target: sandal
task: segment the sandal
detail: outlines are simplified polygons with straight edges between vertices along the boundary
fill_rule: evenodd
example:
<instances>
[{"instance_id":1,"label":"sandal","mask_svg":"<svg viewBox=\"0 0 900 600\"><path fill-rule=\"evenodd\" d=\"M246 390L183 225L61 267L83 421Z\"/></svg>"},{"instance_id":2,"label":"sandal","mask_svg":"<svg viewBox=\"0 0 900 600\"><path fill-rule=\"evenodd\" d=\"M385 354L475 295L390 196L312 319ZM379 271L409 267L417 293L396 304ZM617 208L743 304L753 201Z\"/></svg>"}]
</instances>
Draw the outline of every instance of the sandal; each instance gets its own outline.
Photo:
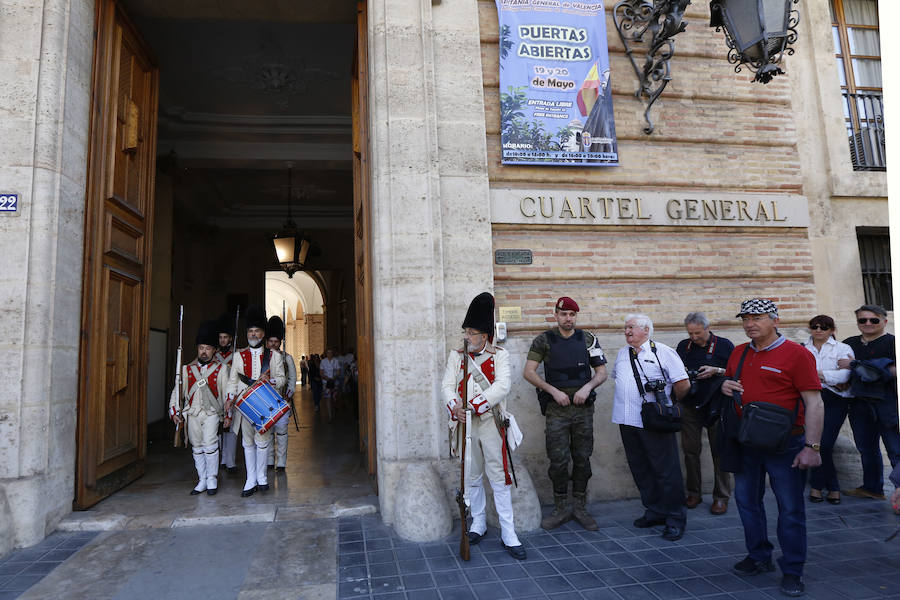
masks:
<instances>
[{"instance_id":1,"label":"sandal","mask_svg":"<svg viewBox=\"0 0 900 600\"><path fill-rule=\"evenodd\" d=\"M811 488L808 498L810 502L817 503L823 502L824 499L821 493L821 490Z\"/></svg>"},{"instance_id":2,"label":"sandal","mask_svg":"<svg viewBox=\"0 0 900 600\"><path fill-rule=\"evenodd\" d=\"M837 505L841 503L841 497L839 491L830 491L826 498L828 503L833 505Z\"/></svg>"}]
</instances>

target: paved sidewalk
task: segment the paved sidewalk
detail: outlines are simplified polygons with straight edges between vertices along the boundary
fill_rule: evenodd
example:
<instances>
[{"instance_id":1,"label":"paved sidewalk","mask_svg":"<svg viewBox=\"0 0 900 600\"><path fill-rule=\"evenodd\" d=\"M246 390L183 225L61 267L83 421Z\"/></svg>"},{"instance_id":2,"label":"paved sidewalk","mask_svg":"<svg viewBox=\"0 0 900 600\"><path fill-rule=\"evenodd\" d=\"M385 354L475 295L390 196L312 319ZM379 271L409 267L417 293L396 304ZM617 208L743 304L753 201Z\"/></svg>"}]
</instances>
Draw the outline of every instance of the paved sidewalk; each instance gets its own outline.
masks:
<instances>
[{"instance_id":1,"label":"paved sidewalk","mask_svg":"<svg viewBox=\"0 0 900 600\"><path fill-rule=\"evenodd\" d=\"M746 555L740 520L734 505L724 517L710 515L707 502L689 513L685 538L675 543L661 539L661 528L636 529L631 522L643 513L638 501L595 503L589 507L598 520L601 530L589 533L572 521L551 533L540 531L519 536L528 551L527 561L515 561L501 548L497 530L491 529L481 543L473 547L468 564L458 558L459 534L456 528L444 541L421 545L403 541L375 515L339 519L338 598L357 600L488 600L546 598L557 600L656 599L705 598L719 600L743 600L784 597L779 593L780 572L746 578L732 574L731 566ZM809 555L806 572L808 599L900 598L900 540L883 541L900 523L884 501L846 498L840 506L807 504ZM777 545L774 529L777 511L771 492L767 497L771 541Z\"/></svg>"},{"instance_id":2,"label":"paved sidewalk","mask_svg":"<svg viewBox=\"0 0 900 600\"><path fill-rule=\"evenodd\" d=\"M635 529L631 523L642 511L638 501L594 503L589 507L602 528L590 533L571 522L552 532L531 532L520 536L528 551L527 561L515 561L500 547L498 532L491 528L482 543L472 547L471 561L464 563L458 557L459 529L455 529L441 542L422 544L404 541L375 514L336 518L305 518L293 512L269 522L129 529L101 532L54 533L36 547L15 552L0 561L0 599L171 600L206 598L217 600L334 600L497 600L530 598L568 600L705 598L719 600L779 599L779 572L748 578L732 575L731 566L745 555L742 529L734 506L722 517L711 516L706 503L689 512L687 532L682 540L673 544L660 538L661 528ZM884 501L845 498L841 505L808 504L809 556L806 570L807 598L818 600L884 598L900 598L900 539L883 541L900 523ZM770 492L766 500L773 531L776 510Z\"/></svg>"}]
</instances>

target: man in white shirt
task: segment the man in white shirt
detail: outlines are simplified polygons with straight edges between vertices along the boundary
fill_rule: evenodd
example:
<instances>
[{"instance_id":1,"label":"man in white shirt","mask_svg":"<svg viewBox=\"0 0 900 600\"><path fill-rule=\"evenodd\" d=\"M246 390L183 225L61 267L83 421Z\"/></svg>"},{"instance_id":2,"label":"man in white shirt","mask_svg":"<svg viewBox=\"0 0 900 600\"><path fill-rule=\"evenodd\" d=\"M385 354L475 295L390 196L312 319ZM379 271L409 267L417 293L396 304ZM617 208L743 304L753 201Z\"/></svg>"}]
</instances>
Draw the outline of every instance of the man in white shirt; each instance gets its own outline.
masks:
<instances>
[{"instance_id":1,"label":"man in white shirt","mask_svg":"<svg viewBox=\"0 0 900 600\"><path fill-rule=\"evenodd\" d=\"M323 386L323 395L325 400L328 419L329 423L333 421L335 408L340 399L340 379L342 376L342 365L339 359L335 358L333 349L329 348L326 351L326 357L321 361L320 370Z\"/></svg>"},{"instance_id":2,"label":"man in white shirt","mask_svg":"<svg viewBox=\"0 0 900 600\"><path fill-rule=\"evenodd\" d=\"M672 348L649 340L653 330L651 318L642 314L628 314L625 320L625 336L627 345L618 351L613 370L615 386L612 422L618 424L628 463L645 509L645 514L634 521L634 526L642 529L664 524L663 538L675 542L683 536L686 523L686 510L684 506L684 490L676 434L645 430L641 415L642 402L655 400L652 386L664 387L665 396L675 401L685 396L691 387L682 360Z\"/></svg>"}]
</instances>

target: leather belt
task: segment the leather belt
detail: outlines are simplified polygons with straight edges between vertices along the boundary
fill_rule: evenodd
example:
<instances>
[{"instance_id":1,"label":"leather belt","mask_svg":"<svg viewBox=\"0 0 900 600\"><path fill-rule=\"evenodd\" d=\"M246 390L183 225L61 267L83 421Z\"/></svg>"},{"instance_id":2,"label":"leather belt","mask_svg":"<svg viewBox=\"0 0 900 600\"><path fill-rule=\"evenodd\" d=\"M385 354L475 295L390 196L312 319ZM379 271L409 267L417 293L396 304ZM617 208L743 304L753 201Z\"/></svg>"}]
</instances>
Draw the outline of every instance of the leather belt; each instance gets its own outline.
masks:
<instances>
[{"instance_id":1,"label":"leather belt","mask_svg":"<svg viewBox=\"0 0 900 600\"><path fill-rule=\"evenodd\" d=\"M798 426L796 427L795 427L791 430L790 435L794 436L803 434L805 431L805 427L803 426Z\"/></svg>"}]
</instances>

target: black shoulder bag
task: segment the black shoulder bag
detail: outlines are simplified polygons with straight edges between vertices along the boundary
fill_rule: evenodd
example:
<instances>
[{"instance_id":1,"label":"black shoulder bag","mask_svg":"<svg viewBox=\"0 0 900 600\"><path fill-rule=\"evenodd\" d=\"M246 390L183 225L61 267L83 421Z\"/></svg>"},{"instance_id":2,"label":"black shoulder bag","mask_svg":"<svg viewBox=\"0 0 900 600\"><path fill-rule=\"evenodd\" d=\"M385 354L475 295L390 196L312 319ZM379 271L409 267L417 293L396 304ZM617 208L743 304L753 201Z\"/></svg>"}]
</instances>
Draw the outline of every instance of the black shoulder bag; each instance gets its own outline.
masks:
<instances>
[{"instance_id":1,"label":"black shoulder bag","mask_svg":"<svg viewBox=\"0 0 900 600\"><path fill-rule=\"evenodd\" d=\"M780 453L785 451L795 422L798 415L801 398L797 400L793 411L769 402L759 401L750 402L742 407L743 412L739 426L737 439L740 444L765 453ZM741 357L733 380L739 380L744 360L749 349L749 343ZM736 407L741 407L741 392L733 391L733 399Z\"/></svg>"},{"instance_id":2,"label":"black shoulder bag","mask_svg":"<svg viewBox=\"0 0 900 600\"><path fill-rule=\"evenodd\" d=\"M642 397L641 416L644 429L651 431L663 433L674 433L682 430L682 415L680 406L670 400L667 404L660 403L656 399L647 401L645 394L650 390L642 385L640 376L638 372L639 365L634 348L629 347L629 356L633 373L638 390ZM667 384L668 377L659 360L655 344L651 341L650 346ZM665 394L664 389L659 393Z\"/></svg>"}]
</instances>

